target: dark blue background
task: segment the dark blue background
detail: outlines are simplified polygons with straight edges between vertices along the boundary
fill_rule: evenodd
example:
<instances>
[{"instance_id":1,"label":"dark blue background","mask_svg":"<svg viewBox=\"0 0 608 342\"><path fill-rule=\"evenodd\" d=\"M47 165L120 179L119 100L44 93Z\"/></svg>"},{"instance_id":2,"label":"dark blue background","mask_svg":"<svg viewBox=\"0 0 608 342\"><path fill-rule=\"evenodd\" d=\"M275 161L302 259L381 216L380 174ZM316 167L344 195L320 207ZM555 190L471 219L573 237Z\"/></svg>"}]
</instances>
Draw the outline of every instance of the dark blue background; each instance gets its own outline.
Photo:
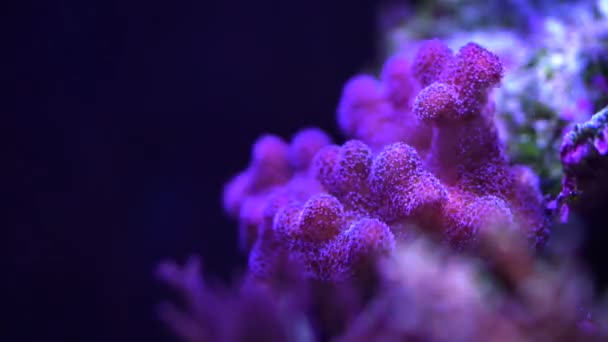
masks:
<instances>
[{"instance_id":1,"label":"dark blue background","mask_svg":"<svg viewBox=\"0 0 608 342\"><path fill-rule=\"evenodd\" d=\"M8 239L9 271L6 275L10 305L4 309L11 317L6 341L173 341L154 316L154 305L169 294L153 277L155 263L170 256L182 260L191 253L202 254L208 272L227 280L242 263L236 248L235 223L224 217L221 207L221 186L230 176L246 166L251 143L262 132L275 132L286 137L305 125L318 125L335 135L334 112L343 82L354 73L375 60L375 3L340 1L77 1L66 0L8 4L2 24L10 36L0 51L8 60L3 74L9 81L3 106L8 152L2 167L8 172L6 192L10 197Z\"/></svg>"}]
</instances>

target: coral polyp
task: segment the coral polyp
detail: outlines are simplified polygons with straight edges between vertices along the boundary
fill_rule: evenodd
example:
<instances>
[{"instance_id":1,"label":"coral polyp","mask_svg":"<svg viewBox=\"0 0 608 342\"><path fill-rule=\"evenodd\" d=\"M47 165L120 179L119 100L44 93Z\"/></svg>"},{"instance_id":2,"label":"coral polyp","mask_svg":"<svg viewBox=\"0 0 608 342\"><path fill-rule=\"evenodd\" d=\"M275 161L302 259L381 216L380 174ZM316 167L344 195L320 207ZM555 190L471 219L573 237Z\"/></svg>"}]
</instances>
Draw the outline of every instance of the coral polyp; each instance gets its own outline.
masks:
<instances>
[{"instance_id":1,"label":"coral polyp","mask_svg":"<svg viewBox=\"0 0 608 342\"><path fill-rule=\"evenodd\" d=\"M477 44L468 43L455 54L439 40L432 40L422 44L414 60L409 61L402 55L393 56L385 64L379 80L371 75L357 75L346 83L337 112L339 126L350 139L340 146L331 144L330 138L317 128L298 132L289 143L270 135L263 136L254 145L250 166L226 185L224 201L227 212L239 220L242 246L249 252L251 276L264 278L271 269L278 255L285 255L303 267L310 278L333 282L356 276L360 265L392 252L397 242L422 234L433 237L457 249L475 249L487 230L517 231L534 248L544 245L548 235L548 221L534 174L521 166L512 166L505 155L495 126L490 91L499 84L503 74L501 62L496 55Z\"/></svg>"}]
</instances>

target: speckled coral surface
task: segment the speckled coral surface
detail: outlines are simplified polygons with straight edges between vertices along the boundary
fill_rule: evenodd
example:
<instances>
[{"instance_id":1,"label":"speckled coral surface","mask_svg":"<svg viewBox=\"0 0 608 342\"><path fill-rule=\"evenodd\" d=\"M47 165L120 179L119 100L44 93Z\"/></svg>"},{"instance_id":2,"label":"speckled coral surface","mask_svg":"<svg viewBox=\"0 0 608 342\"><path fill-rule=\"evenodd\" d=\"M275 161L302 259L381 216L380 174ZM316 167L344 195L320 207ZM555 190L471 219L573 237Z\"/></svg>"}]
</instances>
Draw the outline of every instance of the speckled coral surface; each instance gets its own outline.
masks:
<instances>
[{"instance_id":1,"label":"speckled coral surface","mask_svg":"<svg viewBox=\"0 0 608 342\"><path fill-rule=\"evenodd\" d=\"M401 55L392 56L385 64L380 79L367 75L355 75L345 86L337 112L338 125L349 139L342 145L333 145L330 138L318 129L306 129L296 134L290 142L268 135L262 137L254 144L251 165L226 186L224 200L226 211L240 221L242 246L250 255L250 270L254 276L261 277L271 269L275 255L286 255L302 265L310 277L328 281L337 281L356 275L358 264L368 262L378 256L392 253L396 241L420 234L429 235L458 249L475 248L484 230L504 229L520 231L534 248L544 244L548 235L548 224L538 186L531 171L522 166L512 167L505 156L494 124L490 90L499 84L503 71L499 57L475 43L466 44L455 54L439 40L422 43L415 60L409 61Z\"/></svg>"}]
</instances>

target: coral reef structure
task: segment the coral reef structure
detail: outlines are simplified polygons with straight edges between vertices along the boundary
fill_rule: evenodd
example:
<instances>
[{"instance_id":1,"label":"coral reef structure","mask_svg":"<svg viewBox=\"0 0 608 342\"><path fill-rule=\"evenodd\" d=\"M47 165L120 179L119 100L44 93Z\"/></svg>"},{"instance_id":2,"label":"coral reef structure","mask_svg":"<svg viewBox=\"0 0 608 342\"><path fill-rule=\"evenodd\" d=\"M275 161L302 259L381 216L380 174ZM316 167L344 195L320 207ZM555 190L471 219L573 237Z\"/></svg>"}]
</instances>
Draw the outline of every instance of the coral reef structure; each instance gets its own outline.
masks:
<instances>
[{"instance_id":1,"label":"coral reef structure","mask_svg":"<svg viewBox=\"0 0 608 342\"><path fill-rule=\"evenodd\" d=\"M424 233L459 249L476 248L485 233L494 230L514 230L524 235L532 248L542 246L548 237L548 224L535 175L523 166L511 166L502 148L494 122L493 102L489 98L490 91L499 84L503 75L503 66L496 55L474 43L466 44L455 54L439 40L431 40L422 44L412 62L397 54L386 62L379 80L369 75L360 75L349 80L344 89L338 109L338 123L345 135L352 139L340 146L331 144L329 137L318 129L306 129L295 135L290 143L270 135L263 136L254 145L250 167L226 185L224 200L226 211L239 220L242 246L248 253L251 276L264 278L272 274L275 262L285 255L301 266L310 277L324 281L340 281L356 275L378 256L391 254L396 242Z\"/></svg>"},{"instance_id":2,"label":"coral reef structure","mask_svg":"<svg viewBox=\"0 0 608 342\"><path fill-rule=\"evenodd\" d=\"M347 141L335 144L328 134L317 128L302 129L288 141L272 133L261 136L253 145L249 166L226 183L223 196L225 213L238 221L240 246L248 258L248 269L237 289L214 289L200 275L198 259L193 258L183 266L168 261L159 267L158 276L184 296L184 306L166 303L158 310L162 319L185 342L218 341L608 341L608 306L598 304L590 281L577 262L581 230L568 215L581 212L608 191L608 109L601 110L585 123L576 125L607 104L608 88L605 57L608 10L607 0L572 1L436 1L424 2L401 24L382 22L390 56L377 74L358 74L346 82L337 106L336 121ZM557 193L563 169L562 192L548 205L541 192ZM550 222L557 215L563 222Z\"/></svg>"},{"instance_id":3,"label":"coral reef structure","mask_svg":"<svg viewBox=\"0 0 608 342\"><path fill-rule=\"evenodd\" d=\"M503 79L504 68L498 56L475 43L467 43L455 53L439 40L423 41L413 59L399 53L387 60L378 79L370 75L357 75L346 83L337 110L338 125L348 140L339 146L323 131L312 127L299 131L288 142L275 135L263 135L253 145L250 165L225 185L223 201L226 212L238 220L241 249L248 255L248 271L236 290L214 289L200 276L200 263L195 257L182 266L169 261L160 265L157 276L184 296L183 306L165 302L159 309L160 316L182 341L330 341L607 341L606 309L593 304L593 289L574 258L579 245L572 226L554 224L548 244L550 216L559 209L564 217L582 194L590 194L608 167L608 111L603 111L565 136L560 155L565 171L562 193L547 211L536 175L529 167L510 164L495 124L492 91Z\"/></svg>"}]
</instances>

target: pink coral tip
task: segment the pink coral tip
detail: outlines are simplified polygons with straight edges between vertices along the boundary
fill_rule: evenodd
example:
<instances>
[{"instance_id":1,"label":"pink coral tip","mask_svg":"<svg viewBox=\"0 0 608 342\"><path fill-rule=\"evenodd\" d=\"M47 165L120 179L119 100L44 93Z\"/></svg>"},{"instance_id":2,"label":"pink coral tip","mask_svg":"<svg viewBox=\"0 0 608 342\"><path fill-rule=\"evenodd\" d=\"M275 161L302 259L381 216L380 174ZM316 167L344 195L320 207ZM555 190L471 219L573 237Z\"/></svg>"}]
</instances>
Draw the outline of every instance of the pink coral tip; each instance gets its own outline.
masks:
<instances>
[{"instance_id":1,"label":"pink coral tip","mask_svg":"<svg viewBox=\"0 0 608 342\"><path fill-rule=\"evenodd\" d=\"M415 90L415 83L410 68L410 63L403 54L397 54L388 59L385 63L383 67L381 78L384 84L387 95L395 107L402 109L406 108Z\"/></svg>"},{"instance_id":2,"label":"pink coral tip","mask_svg":"<svg viewBox=\"0 0 608 342\"><path fill-rule=\"evenodd\" d=\"M255 143L252 150L252 162L251 166L252 178L252 191L260 191L271 186L281 184L285 182L289 179L290 175L288 160L288 146L286 142L278 136L272 135L262 135Z\"/></svg>"},{"instance_id":3,"label":"pink coral tip","mask_svg":"<svg viewBox=\"0 0 608 342\"><path fill-rule=\"evenodd\" d=\"M393 251L395 247L395 241L394 236L388 225L378 219L368 218L364 218L353 223L345 232L348 239L349 261L355 263L363 258L369 258L381 254L387 254Z\"/></svg>"},{"instance_id":4,"label":"pink coral tip","mask_svg":"<svg viewBox=\"0 0 608 342\"><path fill-rule=\"evenodd\" d=\"M276 236L279 240L288 244L294 239L299 229L299 221L302 210L302 206L298 204L291 203L278 210L275 216L274 215L273 228Z\"/></svg>"},{"instance_id":5,"label":"pink coral tip","mask_svg":"<svg viewBox=\"0 0 608 342\"><path fill-rule=\"evenodd\" d=\"M503 67L498 56L486 49L475 43L468 43L460 49L454 61L448 69L445 78L450 80L461 89L461 95L486 91L499 83L503 75Z\"/></svg>"},{"instance_id":6,"label":"pink coral tip","mask_svg":"<svg viewBox=\"0 0 608 342\"><path fill-rule=\"evenodd\" d=\"M225 185L223 193L223 205L224 209L229 215L233 216L237 216L240 210L240 208L248 193L250 185L250 179L251 175L246 171L240 173L232 179Z\"/></svg>"},{"instance_id":7,"label":"pink coral tip","mask_svg":"<svg viewBox=\"0 0 608 342\"><path fill-rule=\"evenodd\" d=\"M310 128L302 130L295 134L289 147L289 159L290 163L295 170L306 170L309 166L317 152L323 147L331 143L331 138L326 133L319 129L315 128Z\"/></svg>"},{"instance_id":8,"label":"pink coral tip","mask_svg":"<svg viewBox=\"0 0 608 342\"><path fill-rule=\"evenodd\" d=\"M343 223L343 208L341 203L334 197L328 194L318 194L311 197L306 203L302 211L299 224L298 237L301 240L307 242L323 242L328 241L336 236L341 230Z\"/></svg>"},{"instance_id":9,"label":"pink coral tip","mask_svg":"<svg viewBox=\"0 0 608 342\"><path fill-rule=\"evenodd\" d=\"M252 151L252 160L257 163L271 162L278 160L285 159L287 155L288 146L286 142L281 138L275 135L268 134L262 136L257 139L253 146Z\"/></svg>"},{"instance_id":10,"label":"pink coral tip","mask_svg":"<svg viewBox=\"0 0 608 342\"><path fill-rule=\"evenodd\" d=\"M412 67L412 71L414 76L420 83L423 87L427 86L436 81L438 81L440 76L444 70L445 66L453 59L453 52L441 41L437 39L433 39L425 42L421 45L414 60Z\"/></svg>"},{"instance_id":11,"label":"pink coral tip","mask_svg":"<svg viewBox=\"0 0 608 342\"><path fill-rule=\"evenodd\" d=\"M458 95L451 86L441 83L435 82L421 91L416 98L413 109L415 114L421 121L429 123L448 123L460 119Z\"/></svg>"},{"instance_id":12,"label":"pink coral tip","mask_svg":"<svg viewBox=\"0 0 608 342\"><path fill-rule=\"evenodd\" d=\"M372 161L371 157L372 153L371 149L364 143L358 140L349 140L340 149L335 178L336 183L336 188L340 189L340 193L344 193L360 191L366 182L370 171Z\"/></svg>"},{"instance_id":13,"label":"pink coral tip","mask_svg":"<svg viewBox=\"0 0 608 342\"><path fill-rule=\"evenodd\" d=\"M413 184L413 183L422 170L422 162L415 149L408 145L403 143L396 143L385 147L377 157L373 161L370 179L370 186L373 193L388 195L392 193L398 188L408 184Z\"/></svg>"},{"instance_id":14,"label":"pink coral tip","mask_svg":"<svg viewBox=\"0 0 608 342\"><path fill-rule=\"evenodd\" d=\"M328 192L332 193L337 192L335 176L340 151L340 147L336 145L328 145L319 150L313 159L310 170L312 175Z\"/></svg>"},{"instance_id":15,"label":"pink coral tip","mask_svg":"<svg viewBox=\"0 0 608 342\"><path fill-rule=\"evenodd\" d=\"M347 135L354 136L361 125L365 115L371 113L375 112L377 105L385 100L381 83L370 75L358 75L349 80L344 87L338 109L338 124L341 130Z\"/></svg>"}]
</instances>

